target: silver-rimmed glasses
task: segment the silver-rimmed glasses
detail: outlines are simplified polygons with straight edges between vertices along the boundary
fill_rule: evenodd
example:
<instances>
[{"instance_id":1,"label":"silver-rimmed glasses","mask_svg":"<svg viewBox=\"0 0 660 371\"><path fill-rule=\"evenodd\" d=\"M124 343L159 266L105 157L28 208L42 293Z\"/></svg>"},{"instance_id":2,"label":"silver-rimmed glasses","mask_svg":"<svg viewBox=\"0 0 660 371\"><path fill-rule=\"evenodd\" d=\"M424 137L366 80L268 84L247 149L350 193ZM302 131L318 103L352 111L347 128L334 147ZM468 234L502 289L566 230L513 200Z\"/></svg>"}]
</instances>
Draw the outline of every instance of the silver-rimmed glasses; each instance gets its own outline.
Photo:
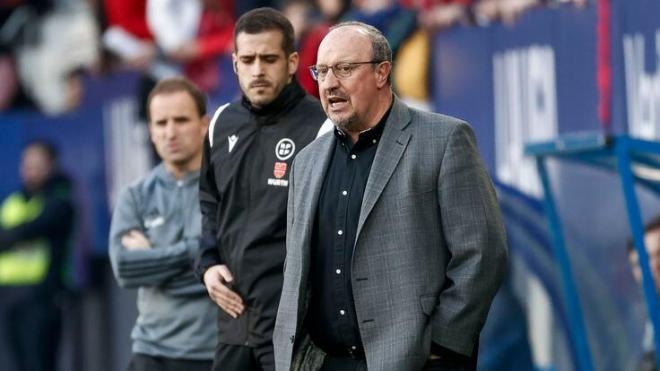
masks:
<instances>
[{"instance_id":1,"label":"silver-rimmed glasses","mask_svg":"<svg viewBox=\"0 0 660 371\"><path fill-rule=\"evenodd\" d=\"M327 75L330 69L332 70L335 76L339 79L345 79L350 77L353 71L362 65L369 64L378 64L384 61L367 61L365 62L342 62L338 63L333 66L321 65L313 65L309 67L312 76L315 81L323 81Z\"/></svg>"}]
</instances>

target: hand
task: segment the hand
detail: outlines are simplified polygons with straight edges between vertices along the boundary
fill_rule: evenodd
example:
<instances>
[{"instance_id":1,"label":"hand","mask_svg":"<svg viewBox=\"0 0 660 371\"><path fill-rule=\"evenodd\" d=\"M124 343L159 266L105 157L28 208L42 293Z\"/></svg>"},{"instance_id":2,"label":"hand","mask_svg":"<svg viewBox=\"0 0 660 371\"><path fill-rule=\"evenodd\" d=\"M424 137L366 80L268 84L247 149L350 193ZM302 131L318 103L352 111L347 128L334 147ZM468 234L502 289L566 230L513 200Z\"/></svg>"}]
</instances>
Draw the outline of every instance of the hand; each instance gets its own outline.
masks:
<instances>
[{"instance_id":1,"label":"hand","mask_svg":"<svg viewBox=\"0 0 660 371\"><path fill-rule=\"evenodd\" d=\"M126 59L126 64L131 68L139 70L145 70L149 68L153 63L157 56L158 52L157 47L152 43L145 43L142 48L134 55Z\"/></svg>"},{"instance_id":2,"label":"hand","mask_svg":"<svg viewBox=\"0 0 660 371\"><path fill-rule=\"evenodd\" d=\"M418 17L418 21L422 28L433 31L440 31L446 29L463 20L466 16L466 8L464 5L456 4L435 5L431 10L419 13Z\"/></svg>"},{"instance_id":3,"label":"hand","mask_svg":"<svg viewBox=\"0 0 660 371\"><path fill-rule=\"evenodd\" d=\"M242 300L240 296L225 285L233 282L233 277L226 265L216 265L208 268L204 274L204 282L211 299L223 309L227 313L234 318L236 318L242 314L245 308Z\"/></svg>"},{"instance_id":4,"label":"hand","mask_svg":"<svg viewBox=\"0 0 660 371\"><path fill-rule=\"evenodd\" d=\"M541 5L541 0L506 0L501 2L500 3L500 13L502 21L506 24L510 26L514 24L521 15L530 9L537 6Z\"/></svg>"},{"instance_id":5,"label":"hand","mask_svg":"<svg viewBox=\"0 0 660 371\"><path fill-rule=\"evenodd\" d=\"M500 0L482 0L473 5L473 11L478 25L483 25L496 21L500 16L500 6L499 4Z\"/></svg>"},{"instance_id":6,"label":"hand","mask_svg":"<svg viewBox=\"0 0 660 371\"><path fill-rule=\"evenodd\" d=\"M185 63L194 59L198 57L200 53L200 49L198 43L194 41L190 41L174 49L168 53L169 57L179 63Z\"/></svg>"},{"instance_id":7,"label":"hand","mask_svg":"<svg viewBox=\"0 0 660 371\"><path fill-rule=\"evenodd\" d=\"M151 248L150 242L146 236L141 232L137 230L132 230L122 236L121 242L124 247L129 250L142 250Z\"/></svg>"}]
</instances>

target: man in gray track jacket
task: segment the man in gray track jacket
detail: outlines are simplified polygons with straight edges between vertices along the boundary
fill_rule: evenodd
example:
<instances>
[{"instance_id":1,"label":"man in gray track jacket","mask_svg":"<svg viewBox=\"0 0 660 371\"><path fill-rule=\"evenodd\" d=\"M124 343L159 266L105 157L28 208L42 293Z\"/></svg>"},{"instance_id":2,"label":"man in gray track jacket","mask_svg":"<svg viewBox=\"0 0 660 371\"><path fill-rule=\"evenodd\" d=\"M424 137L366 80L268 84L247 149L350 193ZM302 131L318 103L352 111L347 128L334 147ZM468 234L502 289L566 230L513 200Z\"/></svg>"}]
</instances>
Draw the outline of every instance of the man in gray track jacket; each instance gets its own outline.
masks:
<instances>
[{"instance_id":1,"label":"man in gray track jacket","mask_svg":"<svg viewBox=\"0 0 660 371\"><path fill-rule=\"evenodd\" d=\"M218 310L194 276L191 264L199 250L201 229L201 216L198 199L198 184L203 142L208 126L205 97L193 84L182 78L162 80L150 93L147 103L150 136L162 162L144 178L123 190L117 202L113 215L109 241L112 267L119 285L128 288L139 287L138 304L139 315L131 335L133 342L133 355L128 370L210 370L217 340L216 330L213 325Z\"/></svg>"}]
</instances>

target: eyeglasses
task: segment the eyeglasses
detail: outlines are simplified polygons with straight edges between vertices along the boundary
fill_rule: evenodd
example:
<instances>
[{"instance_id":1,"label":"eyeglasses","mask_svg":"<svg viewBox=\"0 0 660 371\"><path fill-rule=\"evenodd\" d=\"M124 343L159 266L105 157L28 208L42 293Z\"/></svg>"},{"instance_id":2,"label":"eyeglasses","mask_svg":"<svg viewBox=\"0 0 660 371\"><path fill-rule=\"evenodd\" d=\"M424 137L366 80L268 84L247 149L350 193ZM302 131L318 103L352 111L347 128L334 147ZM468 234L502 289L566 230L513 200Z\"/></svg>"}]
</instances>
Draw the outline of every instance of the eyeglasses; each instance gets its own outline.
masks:
<instances>
[{"instance_id":1,"label":"eyeglasses","mask_svg":"<svg viewBox=\"0 0 660 371\"><path fill-rule=\"evenodd\" d=\"M332 70L335 76L339 79L345 79L350 77L353 71L361 65L368 64L376 64L384 62L382 61L368 61L366 62L344 62L338 63L333 66L319 65L313 65L309 67L312 76L315 81L323 81L326 77L329 70Z\"/></svg>"}]
</instances>

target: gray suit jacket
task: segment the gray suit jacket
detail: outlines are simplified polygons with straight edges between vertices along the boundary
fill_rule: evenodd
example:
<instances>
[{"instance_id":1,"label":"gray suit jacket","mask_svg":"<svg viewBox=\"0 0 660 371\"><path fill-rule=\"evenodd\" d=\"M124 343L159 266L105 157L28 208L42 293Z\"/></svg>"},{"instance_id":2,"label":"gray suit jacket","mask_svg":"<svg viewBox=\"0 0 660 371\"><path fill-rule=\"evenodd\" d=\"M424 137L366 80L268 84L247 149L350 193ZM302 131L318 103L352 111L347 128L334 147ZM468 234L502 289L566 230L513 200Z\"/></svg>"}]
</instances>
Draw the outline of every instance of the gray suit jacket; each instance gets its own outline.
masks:
<instances>
[{"instance_id":1,"label":"gray suit jacket","mask_svg":"<svg viewBox=\"0 0 660 371\"><path fill-rule=\"evenodd\" d=\"M354 248L352 271L352 286L358 321L369 370L420 370L429 356L431 341L465 355L471 354L493 298L504 276L507 257L505 234L494 189L479 156L472 130L466 123L450 117L411 109L395 98L371 168L363 199ZM290 178L288 206L287 253L282 294L273 338L277 371L291 370L294 351L299 352L306 334L302 324L306 314L309 292L310 244L319 194L335 141L334 135L330 133L317 139L297 155Z\"/></svg>"}]
</instances>

